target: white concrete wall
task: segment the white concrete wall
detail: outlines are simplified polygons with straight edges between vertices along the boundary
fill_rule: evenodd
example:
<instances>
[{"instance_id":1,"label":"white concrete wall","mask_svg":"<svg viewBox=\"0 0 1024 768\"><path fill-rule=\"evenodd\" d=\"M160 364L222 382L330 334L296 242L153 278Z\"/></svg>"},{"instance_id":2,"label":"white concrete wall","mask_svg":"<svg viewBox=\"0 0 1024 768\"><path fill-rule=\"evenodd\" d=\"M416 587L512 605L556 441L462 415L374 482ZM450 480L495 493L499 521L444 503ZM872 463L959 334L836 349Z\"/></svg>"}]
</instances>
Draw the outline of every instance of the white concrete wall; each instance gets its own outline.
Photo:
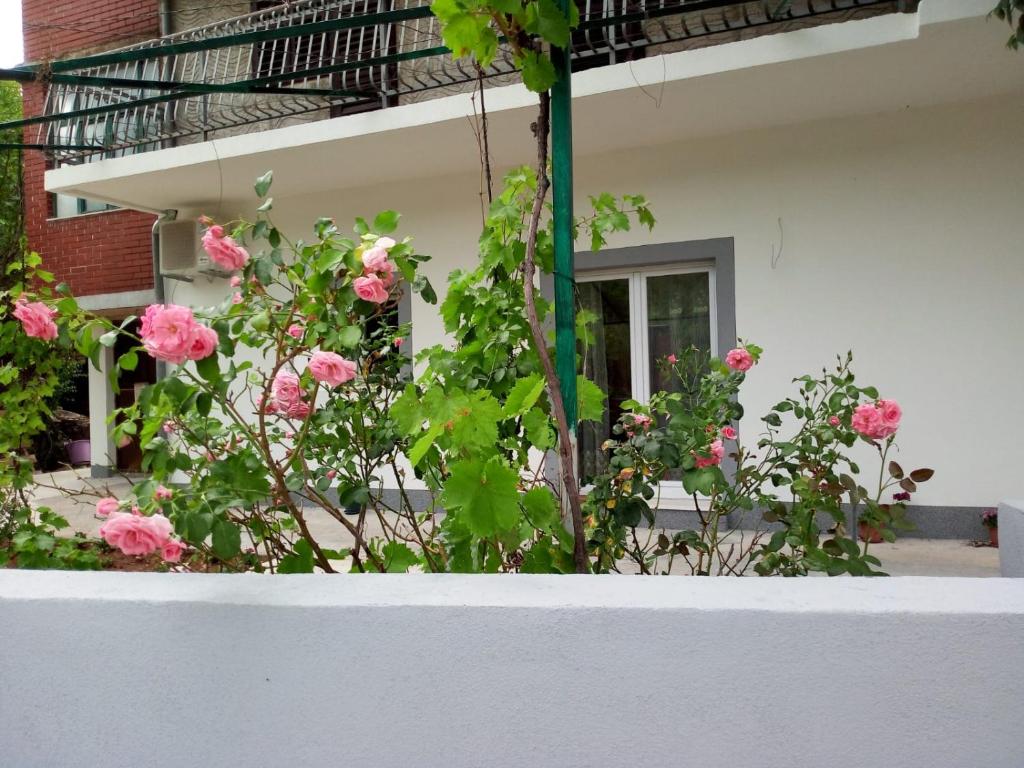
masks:
<instances>
[{"instance_id":1,"label":"white concrete wall","mask_svg":"<svg viewBox=\"0 0 1024 768\"><path fill-rule=\"evenodd\" d=\"M766 348L763 362L749 377L742 396L748 413L740 431L757 435L760 415L792 390L791 378L829 365L837 354L853 349L858 377L904 405L898 460L906 466L931 466L937 475L914 496L914 504L987 507L1021 494L1019 471L1024 450L1019 438L1024 412L1016 383L1024 379L1024 359L1018 353L1024 318L1024 264L1017 225L1024 156L1008 151L1024 116L1024 101L989 100L861 117L803 123L718 138L578 157L576 186L578 213L585 210L587 194L640 192L650 197L659 222L653 233L637 231L616 239L613 246L735 237L738 334ZM274 218L295 236L308 236L315 217L328 214L343 222L390 207L403 212L401 234L414 235L418 249L435 257L424 269L442 295L448 272L473 264L480 222L479 179L473 174L275 200ZM415 299L413 344L417 350L444 339L438 310ZM210 303L224 295L226 282L175 285L170 294L175 302ZM775 269L769 264L773 246L779 245L778 218L783 219L784 249ZM860 453L868 483L878 460L867 450ZM223 217L252 212L230 208L216 212Z\"/></svg>"},{"instance_id":2,"label":"white concrete wall","mask_svg":"<svg viewBox=\"0 0 1024 768\"><path fill-rule=\"evenodd\" d=\"M283 765L424 766L644 766L894 768L1013 768L1024 764L1024 736L1019 728L1024 685L1024 581L961 579L833 580L630 579L603 577L290 577L0 572L0 763L18 768Z\"/></svg>"}]
</instances>

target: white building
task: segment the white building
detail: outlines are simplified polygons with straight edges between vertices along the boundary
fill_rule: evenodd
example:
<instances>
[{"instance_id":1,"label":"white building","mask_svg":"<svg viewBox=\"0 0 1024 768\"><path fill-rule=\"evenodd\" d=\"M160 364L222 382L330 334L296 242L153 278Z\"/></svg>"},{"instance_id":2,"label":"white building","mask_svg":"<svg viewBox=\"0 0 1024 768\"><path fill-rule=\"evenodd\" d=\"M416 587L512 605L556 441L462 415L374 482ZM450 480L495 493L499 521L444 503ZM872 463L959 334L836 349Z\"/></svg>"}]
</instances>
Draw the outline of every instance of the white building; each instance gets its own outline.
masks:
<instances>
[{"instance_id":1,"label":"white building","mask_svg":"<svg viewBox=\"0 0 1024 768\"><path fill-rule=\"evenodd\" d=\"M577 256L577 275L585 298L598 296L628 324L629 358L611 362L630 374L611 384L642 398L650 386L650 326L662 322L669 304L704 293L706 334L719 351L733 346L736 335L765 347L766 355L745 384L743 429L759 430L759 416L792 391L791 378L827 366L837 353L853 350L859 379L874 384L905 407L899 445L906 464L934 467L936 477L914 497L914 518L925 535L979 536L978 511L1021 492L1024 364L1024 159L1020 139L1024 118L1024 54L1005 49L1009 28L986 16L994 0L923 0L919 3L832 2L855 11L809 17L793 32L786 25L721 34L704 41L649 45L643 58L586 69L573 76L577 198L582 211L589 193L642 193L650 199L659 225L618 238L601 257ZM320 214L344 221L391 207L403 213L401 234L414 235L419 251L433 255L426 272L440 293L450 270L473 264L480 221L479 156L471 125L471 94L430 91L396 96L397 105L325 119L326 112L280 118L270 130L265 123L182 138L176 146L61 167L47 173L47 190L149 211L225 219L254 215L253 179L273 168L274 220L287 231L303 233ZM531 161L535 95L514 83L487 90L494 160L499 170ZM204 306L220 300L230 289L224 280L200 278L193 283L166 282L167 300ZM411 309L414 350L435 343L444 335L436 309L415 299ZM99 392L93 422L101 424L105 397ZM662 507L686 508L669 493Z\"/></svg>"}]
</instances>

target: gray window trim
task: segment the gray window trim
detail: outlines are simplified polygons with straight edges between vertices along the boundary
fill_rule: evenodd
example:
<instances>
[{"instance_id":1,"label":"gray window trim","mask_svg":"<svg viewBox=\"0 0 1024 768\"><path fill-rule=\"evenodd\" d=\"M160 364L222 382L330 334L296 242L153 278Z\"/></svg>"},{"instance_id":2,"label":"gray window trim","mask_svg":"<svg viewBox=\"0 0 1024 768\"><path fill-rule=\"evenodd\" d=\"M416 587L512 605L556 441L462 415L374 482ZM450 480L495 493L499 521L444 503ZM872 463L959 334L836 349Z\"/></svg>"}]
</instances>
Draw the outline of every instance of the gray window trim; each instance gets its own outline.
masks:
<instances>
[{"instance_id":1,"label":"gray window trim","mask_svg":"<svg viewBox=\"0 0 1024 768\"><path fill-rule=\"evenodd\" d=\"M575 253L575 273L582 274L593 271L709 263L715 271L718 356L723 356L736 345L736 313L734 239L730 237L708 239L643 245L603 250L599 252L585 251ZM554 299L553 275L541 275L541 292L549 300ZM553 328L553 319L549 317L549 321Z\"/></svg>"}]
</instances>

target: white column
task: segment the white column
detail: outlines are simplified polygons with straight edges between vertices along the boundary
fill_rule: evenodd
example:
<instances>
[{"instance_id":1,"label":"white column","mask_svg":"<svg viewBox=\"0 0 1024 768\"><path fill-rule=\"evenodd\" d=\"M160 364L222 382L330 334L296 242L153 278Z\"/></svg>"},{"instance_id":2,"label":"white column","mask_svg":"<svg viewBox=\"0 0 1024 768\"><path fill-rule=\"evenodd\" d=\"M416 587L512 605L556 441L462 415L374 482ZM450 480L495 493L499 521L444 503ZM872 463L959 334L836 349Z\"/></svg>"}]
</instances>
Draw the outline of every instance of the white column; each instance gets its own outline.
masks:
<instances>
[{"instance_id":1,"label":"white column","mask_svg":"<svg viewBox=\"0 0 1024 768\"><path fill-rule=\"evenodd\" d=\"M102 347L99 359L100 367L99 371L90 363L88 367L89 410L92 475L96 477L108 477L116 468L116 448L111 438L108 420L114 409L114 394L109 382L109 375L114 365L112 348Z\"/></svg>"}]
</instances>

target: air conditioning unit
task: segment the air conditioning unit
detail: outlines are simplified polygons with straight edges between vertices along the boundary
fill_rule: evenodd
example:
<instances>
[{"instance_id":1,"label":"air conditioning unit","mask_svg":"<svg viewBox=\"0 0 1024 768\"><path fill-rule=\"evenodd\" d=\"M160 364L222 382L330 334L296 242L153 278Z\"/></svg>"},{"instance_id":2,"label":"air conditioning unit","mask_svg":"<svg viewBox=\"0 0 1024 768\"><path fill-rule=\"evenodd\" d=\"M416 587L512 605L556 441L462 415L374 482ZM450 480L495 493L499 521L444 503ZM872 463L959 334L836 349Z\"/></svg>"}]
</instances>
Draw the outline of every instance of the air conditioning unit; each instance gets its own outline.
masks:
<instances>
[{"instance_id":1,"label":"air conditioning unit","mask_svg":"<svg viewBox=\"0 0 1024 768\"><path fill-rule=\"evenodd\" d=\"M194 220L165 221L159 228L160 268L162 275L170 277L190 278L198 274L216 277L228 277L230 273L212 262L202 246L201 240L204 227Z\"/></svg>"}]
</instances>

